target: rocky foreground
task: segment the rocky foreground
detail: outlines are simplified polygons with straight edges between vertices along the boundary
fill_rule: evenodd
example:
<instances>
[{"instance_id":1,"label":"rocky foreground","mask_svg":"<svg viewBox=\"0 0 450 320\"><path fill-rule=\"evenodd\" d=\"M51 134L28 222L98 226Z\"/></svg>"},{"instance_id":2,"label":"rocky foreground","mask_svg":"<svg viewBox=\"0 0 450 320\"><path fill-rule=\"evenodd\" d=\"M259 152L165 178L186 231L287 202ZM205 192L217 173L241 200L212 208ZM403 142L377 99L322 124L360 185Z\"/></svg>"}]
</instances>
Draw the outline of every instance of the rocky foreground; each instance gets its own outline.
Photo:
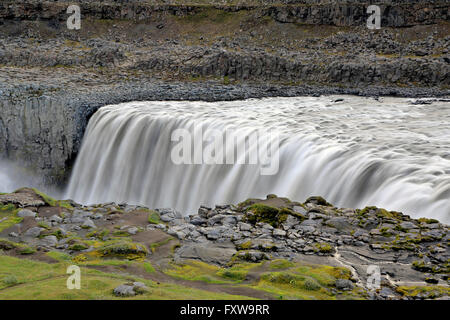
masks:
<instances>
[{"instance_id":1,"label":"rocky foreground","mask_svg":"<svg viewBox=\"0 0 450 320\"><path fill-rule=\"evenodd\" d=\"M10 194L0 194L0 299L280 299L448 299L450 295L449 282L449 227L433 219L413 219L401 213L373 207L358 209L336 208L320 197L312 197L301 203L270 195L265 200L249 199L237 205L223 205L212 208L201 207L196 215L183 217L177 211L170 209L151 210L140 206L113 203L88 206L83 206L70 201L57 201L34 189L24 188ZM68 265L77 265L82 269L80 290L67 290L66 285ZM376 272L377 267L381 271L380 287L376 288Z\"/></svg>"}]
</instances>

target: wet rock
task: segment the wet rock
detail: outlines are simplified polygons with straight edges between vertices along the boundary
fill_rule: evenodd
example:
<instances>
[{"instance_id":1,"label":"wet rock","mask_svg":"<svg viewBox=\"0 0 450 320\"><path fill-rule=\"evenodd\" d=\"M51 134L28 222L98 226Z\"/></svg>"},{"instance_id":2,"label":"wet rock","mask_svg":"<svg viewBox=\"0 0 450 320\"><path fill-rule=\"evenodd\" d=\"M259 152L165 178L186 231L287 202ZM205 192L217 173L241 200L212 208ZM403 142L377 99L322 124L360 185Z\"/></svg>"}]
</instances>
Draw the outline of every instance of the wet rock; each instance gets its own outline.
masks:
<instances>
[{"instance_id":1,"label":"wet rock","mask_svg":"<svg viewBox=\"0 0 450 320\"><path fill-rule=\"evenodd\" d=\"M30 210L26 209L23 209L21 210L17 213L18 218L19 217L35 217L36 215L36 213Z\"/></svg>"},{"instance_id":2,"label":"wet rock","mask_svg":"<svg viewBox=\"0 0 450 320\"><path fill-rule=\"evenodd\" d=\"M164 208L162 209L156 209L156 210L160 215L161 220L164 222L170 222L176 219L180 219L182 218L181 214L177 211L169 208Z\"/></svg>"},{"instance_id":3,"label":"wet rock","mask_svg":"<svg viewBox=\"0 0 450 320\"><path fill-rule=\"evenodd\" d=\"M135 227L130 227L132 228L128 228L127 231L130 235L134 235L138 233L139 229Z\"/></svg>"},{"instance_id":4,"label":"wet rock","mask_svg":"<svg viewBox=\"0 0 450 320\"><path fill-rule=\"evenodd\" d=\"M235 246L231 243L224 243L220 244L216 243L208 242L206 243L198 243L186 244L177 250L176 255L179 259L197 259L203 261L207 263L211 263L220 265L224 265L228 263L236 252Z\"/></svg>"},{"instance_id":5,"label":"wet rock","mask_svg":"<svg viewBox=\"0 0 450 320\"><path fill-rule=\"evenodd\" d=\"M39 236L39 235L46 229L38 227L35 227L28 229L24 234L25 237L30 237L35 238Z\"/></svg>"},{"instance_id":6,"label":"wet rock","mask_svg":"<svg viewBox=\"0 0 450 320\"><path fill-rule=\"evenodd\" d=\"M54 215L50 217L49 220L51 222L60 223L64 220L62 218L56 215Z\"/></svg>"},{"instance_id":7,"label":"wet rock","mask_svg":"<svg viewBox=\"0 0 450 320\"><path fill-rule=\"evenodd\" d=\"M241 222L237 224L239 225L238 226L241 231L249 231L253 228L252 227L251 225L246 223Z\"/></svg>"},{"instance_id":8,"label":"wet rock","mask_svg":"<svg viewBox=\"0 0 450 320\"><path fill-rule=\"evenodd\" d=\"M114 295L122 297L136 296L136 292L134 290L134 286L132 285L128 285L124 284L117 287L113 290Z\"/></svg>"},{"instance_id":9,"label":"wet rock","mask_svg":"<svg viewBox=\"0 0 450 320\"><path fill-rule=\"evenodd\" d=\"M286 231L279 229L274 229L272 233L274 237L282 237L286 236L287 232L286 234Z\"/></svg>"},{"instance_id":10,"label":"wet rock","mask_svg":"<svg viewBox=\"0 0 450 320\"><path fill-rule=\"evenodd\" d=\"M53 235L52 235L44 237L41 241L42 245L50 247L55 247L58 243L58 239Z\"/></svg>"},{"instance_id":11,"label":"wet rock","mask_svg":"<svg viewBox=\"0 0 450 320\"><path fill-rule=\"evenodd\" d=\"M267 260L271 258L266 253L259 251L253 250L249 250L247 251L242 251L238 252L236 256L240 259L244 261L257 262L259 262L263 260Z\"/></svg>"},{"instance_id":12,"label":"wet rock","mask_svg":"<svg viewBox=\"0 0 450 320\"><path fill-rule=\"evenodd\" d=\"M337 279L335 283L336 288L339 290L351 290L355 287L354 286L352 282L352 281L345 279Z\"/></svg>"},{"instance_id":13,"label":"wet rock","mask_svg":"<svg viewBox=\"0 0 450 320\"><path fill-rule=\"evenodd\" d=\"M86 229L92 228L96 228L96 226L94 222L89 218L88 218L84 220L81 226L83 228L88 228Z\"/></svg>"}]
</instances>

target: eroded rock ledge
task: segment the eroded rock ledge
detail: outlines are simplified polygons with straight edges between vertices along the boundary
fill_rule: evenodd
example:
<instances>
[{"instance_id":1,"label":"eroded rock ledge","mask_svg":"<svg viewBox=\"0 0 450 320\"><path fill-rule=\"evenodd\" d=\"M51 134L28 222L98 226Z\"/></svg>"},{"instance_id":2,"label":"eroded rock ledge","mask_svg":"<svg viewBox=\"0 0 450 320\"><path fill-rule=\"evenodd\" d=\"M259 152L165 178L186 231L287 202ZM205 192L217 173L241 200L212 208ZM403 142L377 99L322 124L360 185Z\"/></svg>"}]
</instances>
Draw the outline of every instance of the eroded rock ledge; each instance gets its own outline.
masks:
<instances>
[{"instance_id":1,"label":"eroded rock ledge","mask_svg":"<svg viewBox=\"0 0 450 320\"><path fill-rule=\"evenodd\" d=\"M44 261L48 263L69 262L83 267L117 273L126 273L133 281L118 287L114 292L109 288L107 294L119 296L152 295L152 281L165 282L178 282L184 286L257 298L320 299L448 299L450 293L448 276L449 270L449 227L433 219L411 219L408 215L375 207L360 209L336 208L320 197L312 197L301 203L271 195L264 199L249 199L237 205L221 205L214 208L201 207L196 215L182 217L177 211L170 209L151 209L139 206L114 203L84 206L68 201L57 201L35 190L25 188L10 194L0 195L0 248L3 256ZM371 290L368 267L375 266L381 271L381 287ZM13 285L7 290L0 289L0 295L14 289ZM142 279L148 279L149 283L141 283Z\"/></svg>"}]
</instances>

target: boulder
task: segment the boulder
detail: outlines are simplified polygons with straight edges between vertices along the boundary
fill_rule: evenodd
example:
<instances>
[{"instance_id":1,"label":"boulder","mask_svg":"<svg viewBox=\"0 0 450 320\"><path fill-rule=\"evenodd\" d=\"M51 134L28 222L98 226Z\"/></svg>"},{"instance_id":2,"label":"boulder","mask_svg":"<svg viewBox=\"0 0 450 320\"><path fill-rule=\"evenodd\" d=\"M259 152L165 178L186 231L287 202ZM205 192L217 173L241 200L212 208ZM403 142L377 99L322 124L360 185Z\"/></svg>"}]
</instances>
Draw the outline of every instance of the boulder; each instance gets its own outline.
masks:
<instances>
[{"instance_id":1,"label":"boulder","mask_svg":"<svg viewBox=\"0 0 450 320\"><path fill-rule=\"evenodd\" d=\"M193 243L184 245L177 250L176 257L182 259L195 259L203 261L203 262L221 265L224 265L228 263L236 252L235 246L231 243L219 243L208 242L204 243Z\"/></svg>"},{"instance_id":2,"label":"boulder","mask_svg":"<svg viewBox=\"0 0 450 320\"><path fill-rule=\"evenodd\" d=\"M46 229L38 227L35 227L28 229L24 234L25 237L30 237L34 238L38 237L41 233L41 232L45 230Z\"/></svg>"},{"instance_id":3,"label":"boulder","mask_svg":"<svg viewBox=\"0 0 450 320\"><path fill-rule=\"evenodd\" d=\"M26 209L23 209L21 210L17 213L18 218L19 217L35 217L36 215L36 213L30 210Z\"/></svg>"}]
</instances>

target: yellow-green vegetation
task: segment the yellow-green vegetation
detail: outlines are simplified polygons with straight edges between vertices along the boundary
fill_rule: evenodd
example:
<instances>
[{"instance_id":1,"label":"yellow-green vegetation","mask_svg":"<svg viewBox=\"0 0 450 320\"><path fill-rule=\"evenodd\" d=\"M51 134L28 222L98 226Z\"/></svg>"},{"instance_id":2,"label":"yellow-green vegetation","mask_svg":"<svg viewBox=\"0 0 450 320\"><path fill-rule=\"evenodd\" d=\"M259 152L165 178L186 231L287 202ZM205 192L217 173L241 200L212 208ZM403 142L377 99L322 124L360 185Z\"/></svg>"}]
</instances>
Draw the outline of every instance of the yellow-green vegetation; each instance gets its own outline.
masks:
<instances>
[{"instance_id":1,"label":"yellow-green vegetation","mask_svg":"<svg viewBox=\"0 0 450 320\"><path fill-rule=\"evenodd\" d=\"M64 200L57 200L36 189L34 187L32 190L43 199L44 202L50 206L55 207L62 207L68 209L73 209L73 208L68 201Z\"/></svg>"},{"instance_id":2,"label":"yellow-green vegetation","mask_svg":"<svg viewBox=\"0 0 450 320\"><path fill-rule=\"evenodd\" d=\"M4 250L6 251L15 249L19 254L23 255L35 253L35 249L27 245L10 241L9 240L0 238L0 250Z\"/></svg>"},{"instance_id":3,"label":"yellow-green vegetation","mask_svg":"<svg viewBox=\"0 0 450 320\"><path fill-rule=\"evenodd\" d=\"M189 260L184 262L184 264L171 264L171 268L164 271L166 274L176 278L193 281L202 281L208 283L225 283L229 282L218 277L217 274L220 270L220 268L216 266L205 263L200 261L193 260Z\"/></svg>"},{"instance_id":4,"label":"yellow-green vegetation","mask_svg":"<svg viewBox=\"0 0 450 320\"><path fill-rule=\"evenodd\" d=\"M444 295L450 295L450 288L441 286L400 286L396 288L396 291L402 295L407 297L420 298L420 297L425 298L431 299L438 298Z\"/></svg>"},{"instance_id":5,"label":"yellow-green vegetation","mask_svg":"<svg viewBox=\"0 0 450 320\"><path fill-rule=\"evenodd\" d=\"M224 23L232 20L236 18L236 14L229 12L212 8L207 6L198 11L188 15L179 17L180 21L184 20L191 23L203 23L206 21L217 23Z\"/></svg>"},{"instance_id":6,"label":"yellow-green vegetation","mask_svg":"<svg viewBox=\"0 0 450 320\"><path fill-rule=\"evenodd\" d=\"M420 218L416 220L418 221L418 222L426 224L432 224L439 223L439 221L435 219L429 218Z\"/></svg>"},{"instance_id":7,"label":"yellow-green vegetation","mask_svg":"<svg viewBox=\"0 0 450 320\"><path fill-rule=\"evenodd\" d=\"M23 219L23 218L17 216L17 212L20 211L12 204L8 204L4 205L0 203L0 232L13 226L16 224L20 223Z\"/></svg>"},{"instance_id":8,"label":"yellow-green vegetation","mask_svg":"<svg viewBox=\"0 0 450 320\"><path fill-rule=\"evenodd\" d=\"M422 272L435 273L442 273L446 274L450 273L450 264L448 259L445 263L438 265L436 265L426 264L424 260L417 261L417 260L412 262L412 268Z\"/></svg>"},{"instance_id":9,"label":"yellow-green vegetation","mask_svg":"<svg viewBox=\"0 0 450 320\"><path fill-rule=\"evenodd\" d=\"M281 299L336 299L336 295L332 291L337 279L350 279L351 275L350 271L344 268L318 265L304 265L297 263L294 267L286 271L268 272L263 274L257 284L251 287L272 293ZM347 293L340 293L343 298L361 299L365 297L356 289Z\"/></svg>"},{"instance_id":10,"label":"yellow-green vegetation","mask_svg":"<svg viewBox=\"0 0 450 320\"><path fill-rule=\"evenodd\" d=\"M92 257L114 257L126 259L131 260L143 260L147 256L148 252L144 245L127 241L119 240L111 240L113 241L108 241L102 244L93 251L85 254ZM98 244L95 245L98 246Z\"/></svg>"},{"instance_id":11,"label":"yellow-green vegetation","mask_svg":"<svg viewBox=\"0 0 450 320\"><path fill-rule=\"evenodd\" d=\"M86 237L89 238L96 238L101 240L105 237L109 235L110 231L111 230L105 229L101 230L94 230L86 234Z\"/></svg>"},{"instance_id":12,"label":"yellow-green vegetation","mask_svg":"<svg viewBox=\"0 0 450 320\"><path fill-rule=\"evenodd\" d=\"M262 265L264 263L248 263L242 262L244 263L237 263L228 268L222 268L215 274L218 276L227 280L230 280L236 282L241 282L245 280L246 280L248 273L253 269Z\"/></svg>"},{"instance_id":13,"label":"yellow-green vegetation","mask_svg":"<svg viewBox=\"0 0 450 320\"><path fill-rule=\"evenodd\" d=\"M40 221L39 223L38 221L38 226L45 229L50 230L51 228L46 222Z\"/></svg>"},{"instance_id":14,"label":"yellow-green vegetation","mask_svg":"<svg viewBox=\"0 0 450 320\"><path fill-rule=\"evenodd\" d=\"M50 251L45 254L55 260L60 261L69 261L73 258L70 255L62 252L56 251Z\"/></svg>"},{"instance_id":15,"label":"yellow-green vegetation","mask_svg":"<svg viewBox=\"0 0 450 320\"><path fill-rule=\"evenodd\" d=\"M314 245L314 249L316 252L327 253L331 253L333 252L333 248L330 244L323 242L321 243L315 243Z\"/></svg>"},{"instance_id":16,"label":"yellow-green vegetation","mask_svg":"<svg viewBox=\"0 0 450 320\"><path fill-rule=\"evenodd\" d=\"M170 269L165 270L166 274L176 278L193 281L202 281L208 283L224 284L229 283L239 283L246 279L248 272L252 269L261 265L261 263L239 263L227 268L223 268L195 260L189 260L181 264L172 264Z\"/></svg>"},{"instance_id":17,"label":"yellow-green vegetation","mask_svg":"<svg viewBox=\"0 0 450 320\"><path fill-rule=\"evenodd\" d=\"M67 268L71 263L63 262L50 264L0 255L0 300L9 300L13 299L30 300L47 299L80 300L85 299L90 300L109 299L139 299L146 300L165 299L169 300L182 299L212 299L217 300L240 299L249 299L249 297L219 293L187 287L175 284L163 283L158 284L152 281L133 276L107 273L92 269L81 267L81 290L69 290L66 285L68 275L66 274ZM130 281L142 281L150 290L138 296L127 298L119 298L113 295L113 288Z\"/></svg>"},{"instance_id":18,"label":"yellow-green vegetation","mask_svg":"<svg viewBox=\"0 0 450 320\"><path fill-rule=\"evenodd\" d=\"M274 227L278 227L281 224L286 221L287 217L287 213L277 208L262 204L253 204L247 209L246 214L246 220L249 222L254 224L258 222L268 223Z\"/></svg>"},{"instance_id":19,"label":"yellow-green vegetation","mask_svg":"<svg viewBox=\"0 0 450 320\"><path fill-rule=\"evenodd\" d=\"M75 242L71 244L68 249L74 251L80 251L85 250L89 248L89 245L81 241L73 241Z\"/></svg>"},{"instance_id":20,"label":"yellow-green vegetation","mask_svg":"<svg viewBox=\"0 0 450 320\"><path fill-rule=\"evenodd\" d=\"M151 210L148 216L148 222L152 224L157 224L161 223L160 217L158 213L158 212Z\"/></svg>"},{"instance_id":21,"label":"yellow-green vegetation","mask_svg":"<svg viewBox=\"0 0 450 320\"><path fill-rule=\"evenodd\" d=\"M284 259L277 259L270 262L269 267L271 269L287 269L295 266L296 265L292 262Z\"/></svg>"},{"instance_id":22,"label":"yellow-green vegetation","mask_svg":"<svg viewBox=\"0 0 450 320\"><path fill-rule=\"evenodd\" d=\"M251 248L252 244L253 243L249 240L237 245L238 250L247 250Z\"/></svg>"},{"instance_id":23,"label":"yellow-green vegetation","mask_svg":"<svg viewBox=\"0 0 450 320\"><path fill-rule=\"evenodd\" d=\"M142 265L142 266L147 273L154 273L156 270L155 269L150 262L144 262Z\"/></svg>"},{"instance_id":24,"label":"yellow-green vegetation","mask_svg":"<svg viewBox=\"0 0 450 320\"><path fill-rule=\"evenodd\" d=\"M150 245L150 248L152 252L155 252L157 248L158 248L168 243L175 238L169 237L159 242L155 242Z\"/></svg>"},{"instance_id":25,"label":"yellow-green vegetation","mask_svg":"<svg viewBox=\"0 0 450 320\"><path fill-rule=\"evenodd\" d=\"M375 215L379 218L393 219L397 220L401 220L403 215L399 212L393 211L388 211L384 209L375 207L376 206L368 206L370 207L366 207L363 209L357 209L356 212L357 216L362 217L366 216L371 211L375 211Z\"/></svg>"},{"instance_id":26,"label":"yellow-green vegetation","mask_svg":"<svg viewBox=\"0 0 450 320\"><path fill-rule=\"evenodd\" d=\"M318 205L327 206L333 206L332 204L326 201L323 197L319 196L311 196L313 197L309 197L305 202L306 203L314 203Z\"/></svg>"}]
</instances>

